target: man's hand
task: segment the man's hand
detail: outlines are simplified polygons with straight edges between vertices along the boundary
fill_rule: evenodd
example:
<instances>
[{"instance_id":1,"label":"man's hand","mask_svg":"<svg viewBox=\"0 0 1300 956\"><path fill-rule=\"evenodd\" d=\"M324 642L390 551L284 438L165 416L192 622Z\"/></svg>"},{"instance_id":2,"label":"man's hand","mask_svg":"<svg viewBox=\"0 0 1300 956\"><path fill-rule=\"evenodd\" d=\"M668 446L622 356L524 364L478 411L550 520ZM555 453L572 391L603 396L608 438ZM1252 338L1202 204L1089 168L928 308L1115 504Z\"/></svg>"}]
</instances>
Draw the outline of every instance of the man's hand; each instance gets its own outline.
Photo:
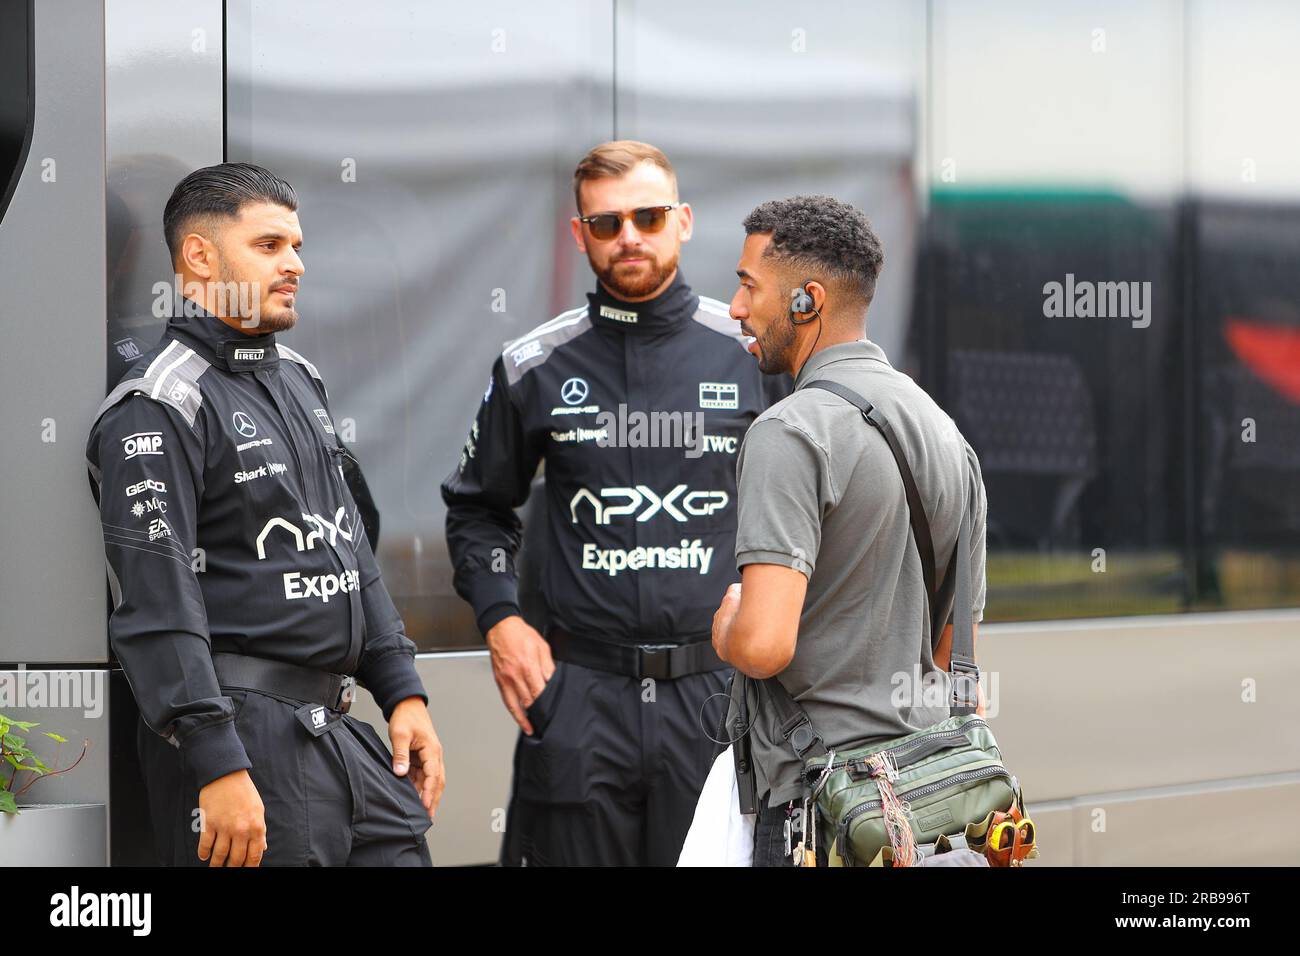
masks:
<instances>
[{"instance_id":1,"label":"man's hand","mask_svg":"<svg viewBox=\"0 0 1300 956\"><path fill-rule=\"evenodd\" d=\"M264 806L247 770L242 769L216 779L205 785L199 792L200 819L202 827L197 856L213 867L259 867L267 847Z\"/></svg>"},{"instance_id":2,"label":"man's hand","mask_svg":"<svg viewBox=\"0 0 1300 956\"><path fill-rule=\"evenodd\" d=\"M715 651L720 659L727 663L726 650L727 640L733 623L740 606L742 591L742 583L735 583L729 586L713 619L712 634L712 643Z\"/></svg>"},{"instance_id":3,"label":"man's hand","mask_svg":"<svg viewBox=\"0 0 1300 956\"><path fill-rule=\"evenodd\" d=\"M513 615L502 620L490 629L486 637L495 680L506 708L524 733L531 737L533 730L524 710L539 696L555 670L555 666L549 645L541 635L518 615Z\"/></svg>"},{"instance_id":4,"label":"man's hand","mask_svg":"<svg viewBox=\"0 0 1300 956\"><path fill-rule=\"evenodd\" d=\"M388 722L388 730L393 751L393 772L399 776L408 776L419 792L423 805L433 820L445 786L445 775L442 749L424 701L418 697L411 697L397 703Z\"/></svg>"}]
</instances>

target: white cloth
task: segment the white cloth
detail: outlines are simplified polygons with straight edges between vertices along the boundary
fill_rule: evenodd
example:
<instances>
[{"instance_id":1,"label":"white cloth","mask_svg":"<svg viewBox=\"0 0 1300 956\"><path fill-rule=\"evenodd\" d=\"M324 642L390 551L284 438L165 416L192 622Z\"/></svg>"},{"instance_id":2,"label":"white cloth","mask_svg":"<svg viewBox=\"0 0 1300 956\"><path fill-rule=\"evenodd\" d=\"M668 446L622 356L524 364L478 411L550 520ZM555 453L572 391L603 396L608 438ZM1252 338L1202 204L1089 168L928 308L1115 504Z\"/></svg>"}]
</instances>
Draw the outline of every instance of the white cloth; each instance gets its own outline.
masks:
<instances>
[{"instance_id":1,"label":"white cloth","mask_svg":"<svg viewBox=\"0 0 1300 956\"><path fill-rule=\"evenodd\" d=\"M679 857L678 866L720 866L751 867L756 815L739 813L738 788L732 751L729 746L714 762L700 795L692 822Z\"/></svg>"}]
</instances>

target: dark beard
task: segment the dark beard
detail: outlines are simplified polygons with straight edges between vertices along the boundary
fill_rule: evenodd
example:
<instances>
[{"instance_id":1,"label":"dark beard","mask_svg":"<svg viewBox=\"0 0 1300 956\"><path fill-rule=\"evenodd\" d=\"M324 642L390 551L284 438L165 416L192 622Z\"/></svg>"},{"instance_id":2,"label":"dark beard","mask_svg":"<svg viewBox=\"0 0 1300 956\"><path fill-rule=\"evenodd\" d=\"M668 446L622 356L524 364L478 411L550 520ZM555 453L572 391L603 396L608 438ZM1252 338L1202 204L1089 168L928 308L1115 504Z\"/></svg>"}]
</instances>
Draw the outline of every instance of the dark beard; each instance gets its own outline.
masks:
<instances>
[{"instance_id":1,"label":"dark beard","mask_svg":"<svg viewBox=\"0 0 1300 956\"><path fill-rule=\"evenodd\" d=\"M256 334L271 333L289 330L294 327L299 317L297 311L291 308L269 312L263 309L256 330Z\"/></svg>"},{"instance_id":2,"label":"dark beard","mask_svg":"<svg viewBox=\"0 0 1300 956\"><path fill-rule=\"evenodd\" d=\"M300 317L293 307L286 308L268 309L258 302L260 314L255 323L251 315L239 315L239 328L251 335L258 335L286 331L294 327ZM219 265L217 271L219 282L226 284L236 281L226 271L223 265ZM260 286L254 290L260 293ZM238 307L238 299L234 304Z\"/></svg>"},{"instance_id":3,"label":"dark beard","mask_svg":"<svg viewBox=\"0 0 1300 956\"><path fill-rule=\"evenodd\" d=\"M766 375L793 372L794 347L796 339L796 329L787 316L772 321L757 339L760 348L759 365L760 371Z\"/></svg>"},{"instance_id":4,"label":"dark beard","mask_svg":"<svg viewBox=\"0 0 1300 956\"><path fill-rule=\"evenodd\" d=\"M650 273L644 280L624 279L616 279L614 271L618 261L611 261L605 270L599 270L588 252L589 261L600 282L616 296L626 299L639 299L648 296L661 286L678 267L679 255L675 253L669 262L660 265L657 260L652 260ZM647 252L646 258L651 258Z\"/></svg>"}]
</instances>

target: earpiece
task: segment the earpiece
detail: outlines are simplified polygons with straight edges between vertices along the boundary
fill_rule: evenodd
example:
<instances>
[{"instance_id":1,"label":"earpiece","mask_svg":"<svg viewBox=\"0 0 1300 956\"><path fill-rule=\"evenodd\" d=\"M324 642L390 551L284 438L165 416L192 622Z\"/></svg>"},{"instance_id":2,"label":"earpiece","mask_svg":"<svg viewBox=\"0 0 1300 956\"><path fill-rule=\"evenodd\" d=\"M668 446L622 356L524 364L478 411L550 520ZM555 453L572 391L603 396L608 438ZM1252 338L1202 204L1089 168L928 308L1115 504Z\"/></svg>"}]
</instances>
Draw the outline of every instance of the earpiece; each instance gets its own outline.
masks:
<instances>
[{"instance_id":1,"label":"earpiece","mask_svg":"<svg viewBox=\"0 0 1300 956\"><path fill-rule=\"evenodd\" d=\"M804 285L792 290L789 318L792 324L797 325L807 324L816 318L820 320L820 314L815 306L813 298L806 288L810 280L805 280ZM812 313L804 318L798 318L799 314Z\"/></svg>"}]
</instances>

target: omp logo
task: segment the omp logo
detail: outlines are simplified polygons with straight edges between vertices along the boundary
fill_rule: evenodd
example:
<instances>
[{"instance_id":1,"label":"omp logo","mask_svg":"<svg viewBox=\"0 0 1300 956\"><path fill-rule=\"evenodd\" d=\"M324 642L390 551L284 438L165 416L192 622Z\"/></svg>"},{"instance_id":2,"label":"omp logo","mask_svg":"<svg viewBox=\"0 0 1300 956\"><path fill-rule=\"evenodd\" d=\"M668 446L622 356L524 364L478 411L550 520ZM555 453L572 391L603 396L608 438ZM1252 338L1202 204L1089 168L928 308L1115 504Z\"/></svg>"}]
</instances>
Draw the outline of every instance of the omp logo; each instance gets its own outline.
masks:
<instances>
[{"instance_id":1,"label":"omp logo","mask_svg":"<svg viewBox=\"0 0 1300 956\"><path fill-rule=\"evenodd\" d=\"M298 526L287 520L278 516L267 521L255 542L259 560L266 559L265 541L274 528L282 528L293 537L296 551L312 550L318 541L324 540L328 536L330 546L336 546L339 536L349 543L353 541L353 529L345 522L346 516L345 508L339 507L336 512L332 523L316 514L302 513L302 518L308 529L306 535Z\"/></svg>"},{"instance_id":2,"label":"omp logo","mask_svg":"<svg viewBox=\"0 0 1300 956\"><path fill-rule=\"evenodd\" d=\"M259 361L263 359L265 353L265 349L258 349L236 348L234 351L234 359L238 361Z\"/></svg>"},{"instance_id":3,"label":"omp logo","mask_svg":"<svg viewBox=\"0 0 1300 956\"><path fill-rule=\"evenodd\" d=\"M580 504L584 502L590 505L598 525L609 525L613 518L635 514L638 522L646 522L662 510L679 522L686 522L689 516L708 516L726 507L730 496L724 491L688 491L686 484L679 484L661 497L645 485L600 489L599 496L588 489L580 489L571 500L571 522L578 523L577 512ZM625 499L623 504L606 504L603 499Z\"/></svg>"},{"instance_id":4,"label":"omp logo","mask_svg":"<svg viewBox=\"0 0 1300 956\"><path fill-rule=\"evenodd\" d=\"M543 350L542 344L538 341L534 340L527 343L519 348L514 350L510 354L516 368L520 366L524 363L542 354Z\"/></svg>"},{"instance_id":5,"label":"omp logo","mask_svg":"<svg viewBox=\"0 0 1300 956\"><path fill-rule=\"evenodd\" d=\"M141 353L136 342L132 338L128 337L114 343L116 350L123 360L131 361L140 357Z\"/></svg>"},{"instance_id":6,"label":"omp logo","mask_svg":"<svg viewBox=\"0 0 1300 956\"><path fill-rule=\"evenodd\" d=\"M317 576L304 575L299 572L288 572L283 575L285 598L289 600L299 600L311 597L319 597L323 603L328 604L331 597L340 593L346 593L359 589L359 572L353 568L338 574L325 574Z\"/></svg>"},{"instance_id":7,"label":"omp logo","mask_svg":"<svg viewBox=\"0 0 1300 956\"><path fill-rule=\"evenodd\" d=\"M703 382L699 384L699 407L706 409L738 409L738 385L734 383L725 383Z\"/></svg>"},{"instance_id":8,"label":"omp logo","mask_svg":"<svg viewBox=\"0 0 1300 956\"><path fill-rule=\"evenodd\" d=\"M169 390L168 395L171 400L177 403L182 403L191 391L191 387L182 381L176 381Z\"/></svg>"},{"instance_id":9,"label":"omp logo","mask_svg":"<svg viewBox=\"0 0 1300 956\"><path fill-rule=\"evenodd\" d=\"M335 434L335 430L326 410L322 408L317 408L313 410L320 421L325 431L331 435Z\"/></svg>"},{"instance_id":10,"label":"omp logo","mask_svg":"<svg viewBox=\"0 0 1300 956\"><path fill-rule=\"evenodd\" d=\"M150 491L158 493L166 493L166 487L164 482L148 479L146 479L140 482L127 486L125 492L128 497L132 497L146 491Z\"/></svg>"},{"instance_id":11,"label":"omp logo","mask_svg":"<svg viewBox=\"0 0 1300 956\"><path fill-rule=\"evenodd\" d=\"M638 312L617 309L606 305L602 305L598 313L603 317L624 323L635 324L638 320Z\"/></svg>"},{"instance_id":12,"label":"omp logo","mask_svg":"<svg viewBox=\"0 0 1300 956\"><path fill-rule=\"evenodd\" d=\"M130 435L122 439L124 449L125 461L141 455L163 455L162 444L162 437L160 432L149 432Z\"/></svg>"}]
</instances>

